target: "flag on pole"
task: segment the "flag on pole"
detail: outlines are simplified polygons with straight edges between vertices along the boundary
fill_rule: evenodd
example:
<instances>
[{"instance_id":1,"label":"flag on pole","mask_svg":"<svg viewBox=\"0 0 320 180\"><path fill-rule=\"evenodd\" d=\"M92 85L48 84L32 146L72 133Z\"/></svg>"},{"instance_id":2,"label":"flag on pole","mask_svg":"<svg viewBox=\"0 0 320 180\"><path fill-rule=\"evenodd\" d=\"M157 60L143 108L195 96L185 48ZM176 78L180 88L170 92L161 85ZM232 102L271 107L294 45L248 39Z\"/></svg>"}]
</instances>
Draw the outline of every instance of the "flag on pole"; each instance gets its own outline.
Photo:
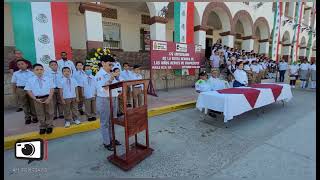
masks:
<instances>
[{"instance_id":1,"label":"flag on pole","mask_svg":"<svg viewBox=\"0 0 320 180\"><path fill-rule=\"evenodd\" d=\"M186 44L194 43L194 2L179 2L175 1L174 4L174 41L178 43L188 43ZM176 70L175 74L188 75L194 75L195 73L195 69L183 69L181 70Z\"/></svg>"},{"instance_id":2,"label":"flag on pole","mask_svg":"<svg viewBox=\"0 0 320 180\"><path fill-rule=\"evenodd\" d=\"M70 38L68 18L68 7L66 3L62 2L10 2L11 11L15 45L17 49L21 50L23 53L25 58L34 64L37 63L44 65L47 69L49 61L59 58L60 60L60 54L63 50L68 53L68 57L71 58L72 54L71 53Z\"/></svg>"},{"instance_id":3,"label":"flag on pole","mask_svg":"<svg viewBox=\"0 0 320 180\"><path fill-rule=\"evenodd\" d=\"M278 47L280 35L281 16L281 8L280 8L282 4L280 4L279 0L278 0L276 6L276 8L274 16L273 30L272 39L272 44L271 55L274 60L278 61L278 51L279 45Z\"/></svg>"},{"instance_id":4,"label":"flag on pole","mask_svg":"<svg viewBox=\"0 0 320 180\"><path fill-rule=\"evenodd\" d=\"M300 28L301 18L302 9L303 5L302 6L301 0L298 1L298 6L297 6L295 15L294 24L295 24L293 28L294 28L293 45L293 47L291 51L291 55L292 59L291 63L295 62L297 59L297 54L299 39ZM296 37L297 35L297 39Z\"/></svg>"}]
</instances>

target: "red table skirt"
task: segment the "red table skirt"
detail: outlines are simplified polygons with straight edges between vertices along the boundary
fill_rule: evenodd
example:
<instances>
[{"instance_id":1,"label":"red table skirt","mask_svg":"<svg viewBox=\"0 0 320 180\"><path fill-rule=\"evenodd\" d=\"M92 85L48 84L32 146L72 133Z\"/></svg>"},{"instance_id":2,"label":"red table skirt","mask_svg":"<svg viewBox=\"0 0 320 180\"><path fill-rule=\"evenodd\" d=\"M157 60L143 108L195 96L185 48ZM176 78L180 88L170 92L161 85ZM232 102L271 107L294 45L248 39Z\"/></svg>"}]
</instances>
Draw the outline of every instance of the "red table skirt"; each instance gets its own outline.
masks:
<instances>
[{"instance_id":1,"label":"red table skirt","mask_svg":"<svg viewBox=\"0 0 320 180\"><path fill-rule=\"evenodd\" d=\"M222 94L243 94L246 98L248 102L251 106L253 108L254 108L256 101L260 93L260 90L248 88L227 88L229 89L224 89L216 91Z\"/></svg>"},{"instance_id":2,"label":"red table skirt","mask_svg":"<svg viewBox=\"0 0 320 180\"><path fill-rule=\"evenodd\" d=\"M282 90L283 86L275 84L253 84L251 85L250 86L250 87L257 88L270 88L272 90L275 101L276 101Z\"/></svg>"}]
</instances>

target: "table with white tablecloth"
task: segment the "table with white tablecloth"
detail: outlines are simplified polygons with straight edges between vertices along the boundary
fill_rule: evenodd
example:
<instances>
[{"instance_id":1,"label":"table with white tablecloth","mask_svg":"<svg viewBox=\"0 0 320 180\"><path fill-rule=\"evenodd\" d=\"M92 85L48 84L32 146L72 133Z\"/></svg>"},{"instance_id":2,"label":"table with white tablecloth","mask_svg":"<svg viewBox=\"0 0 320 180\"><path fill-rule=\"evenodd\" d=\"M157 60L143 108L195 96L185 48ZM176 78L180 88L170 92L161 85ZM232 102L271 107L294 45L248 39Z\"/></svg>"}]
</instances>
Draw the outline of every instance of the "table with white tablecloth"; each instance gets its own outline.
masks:
<instances>
[{"instance_id":1,"label":"table with white tablecloth","mask_svg":"<svg viewBox=\"0 0 320 180\"><path fill-rule=\"evenodd\" d=\"M205 110L205 114L207 114L208 109L220 112L222 112L224 116L224 122L228 122L229 120L233 119L233 117L256 108L259 108L273 103L277 101L284 101L288 102L292 98L292 94L290 85L286 84L266 83L264 84L272 84L281 85L282 89L280 94L275 101L275 99L271 89L265 88L253 88L254 89L261 90L255 104L252 108L243 94L223 94L216 91L212 91L204 92L200 93L197 100L196 106L200 111ZM238 87L241 88L251 88L253 87Z\"/></svg>"}]
</instances>

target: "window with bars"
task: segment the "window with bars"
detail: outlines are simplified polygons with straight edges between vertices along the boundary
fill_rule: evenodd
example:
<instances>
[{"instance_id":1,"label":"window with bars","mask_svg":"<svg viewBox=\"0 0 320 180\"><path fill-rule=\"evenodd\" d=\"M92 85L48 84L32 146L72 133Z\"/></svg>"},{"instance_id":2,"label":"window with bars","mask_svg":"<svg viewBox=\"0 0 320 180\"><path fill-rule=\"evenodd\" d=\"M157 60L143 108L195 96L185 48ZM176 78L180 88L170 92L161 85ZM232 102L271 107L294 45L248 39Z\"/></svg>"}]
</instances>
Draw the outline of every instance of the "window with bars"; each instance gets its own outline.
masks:
<instances>
[{"instance_id":1,"label":"window with bars","mask_svg":"<svg viewBox=\"0 0 320 180\"><path fill-rule=\"evenodd\" d=\"M108 22L103 22L103 46L108 48L111 49L121 49L121 47L120 24L116 23Z\"/></svg>"}]
</instances>

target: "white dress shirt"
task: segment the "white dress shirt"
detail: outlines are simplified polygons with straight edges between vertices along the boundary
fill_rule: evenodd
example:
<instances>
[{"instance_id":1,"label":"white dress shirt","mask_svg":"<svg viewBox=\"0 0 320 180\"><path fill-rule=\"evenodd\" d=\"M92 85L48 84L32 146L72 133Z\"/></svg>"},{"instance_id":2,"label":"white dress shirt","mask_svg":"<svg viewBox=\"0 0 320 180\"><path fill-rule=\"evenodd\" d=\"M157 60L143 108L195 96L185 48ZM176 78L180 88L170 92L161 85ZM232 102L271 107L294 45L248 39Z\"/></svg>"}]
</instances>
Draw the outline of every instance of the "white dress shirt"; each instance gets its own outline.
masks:
<instances>
[{"instance_id":1,"label":"white dress shirt","mask_svg":"<svg viewBox=\"0 0 320 180\"><path fill-rule=\"evenodd\" d=\"M62 89L63 93L63 99L74 98L76 98L76 87L78 86L77 82L74 78L70 77L70 78L63 77L61 81L58 85L58 87Z\"/></svg>"},{"instance_id":2,"label":"white dress shirt","mask_svg":"<svg viewBox=\"0 0 320 180\"><path fill-rule=\"evenodd\" d=\"M235 80L242 84L246 84L244 85L248 84L248 78L246 72L243 70L238 69L234 72L234 76Z\"/></svg>"},{"instance_id":3,"label":"white dress shirt","mask_svg":"<svg viewBox=\"0 0 320 180\"><path fill-rule=\"evenodd\" d=\"M23 70L25 71L20 70L15 72L14 71L11 81L11 83L15 83L17 87L18 86L25 86L28 81L31 77L35 76L33 72L29 70Z\"/></svg>"},{"instance_id":4,"label":"white dress shirt","mask_svg":"<svg viewBox=\"0 0 320 180\"><path fill-rule=\"evenodd\" d=\"M290 75L298 75L298 69L299 69L298 65L295 65L293 64L289 66L289 69Z\"/></svg>"},{"instance_id":5,"label":"white dress shirt","mask_svg":"<svg viewBox=\"0 0 320 180\"><path fill-rule=\"evenodd\" d=\"M209 81L210 80L204 80L200 79L195 83L195 87L196 91L205 92L210 91L212 90L211 85Z\"/></svg>"},{"instance_id":6,"label":"white dress shirt","mask_svg":"<svg viewBox=\"0 0 320 180\"><path fill-rule=\"evenodd\" d=\"M252 72L257 73L261 72L260 71L260 69L258 65L256 65L252 64L251 67Z\"/></svg>"},{"instance_id":7,"label":"white dress shirt","mask_svg":"<svg viewBox=\"0 0 320 180\"><path fill-rule=\"evenodd\" d=\"M73 62L74 61L68 60L65 61L61 59L57 61L58 67L58 72L59 70L62 74L62 71L63 67L69 67L71 71L71 74L73 74L76 70L75 66Z\"/></svg>"},{"instance_id":8,"label":"white dress shirt","mask_svg":"<svg viewBox=\"0 0 320 180\"><path fill-rule=\"evenodd\" d=\"M54 88L58 88L59 81L60 83L63 77L62 73L59 73L59 71L54 72L53 70L49 69L48 71L44 71L46 72L45 75L45 76L50 77L53 82Z\"/></svg>"},{"instance_id":9,"label":"white dress shirt","mask_svg":"<svg viewBox=\"0 0 320 180\"><path fill-rule=\"evenodd\" d=\"M131 79L132 77L132 71L128 70L124 70L122 71L121 71L120 75L122 79L126 80L124 81L133 80Z\"/></svg>"},{"instance_id":10,"label":"white dress shirt","mask_svg":"<svg viewBox=\"0 0 320 180\"><path fill-rule=\"evenodd\" d=\"M97 83L96 86L97 96L100 97L109 97L109 89L102 86L105 86L111 83L107 82L109 81L111 77L111 73L109 72L107 73L102 67L96 75L95 78ZM113 93L112 96L112 97L116 97Z\"/></svg>"},{"instance_id":11,"label":"white dress shirt","mask_svg":"<svg viewBox=\"0 0 320 180\"><path fill-rule=\"evenodd\" d=\"M134 80L139 80L143 79L141 74L135 73L133 71L131 79ZM143 84L139 84L141 85L136 85L133 87L141 87L142 90L143 88Z\"/></svg>"},{"instance_id":12,"label":"white dress shirt","mask_svg":"<svg viewBox=\"0 0 320 180\"><path fill-rule=\"evenodd\" d=\"M76 70L73 74L73 76L72 76L77 82L80 87L83 87L83 82L84 80L87 76L83 70Z\"/></svg>"},{"instance_id":13,"label":"white dress shirt","mask_svg":"<svg viewBox=\"0 0 320 180\"><path fill-rule=\"evenodd\" d=\"M220 57L215 55L216 54L214 54L210 56L210 61L212 62L213 68L219 68Z\"/></svg>"},{"instance_id":14,"label":"white dress shirt","mask_svg":"<svg viewBox=\"0 0 320 180\"><path fill-rule=\"evenodd\" d=\"M302 63L300 66L300 70L309 70L309 68L310 64L306 63Z\"/></svg>"},{"instance_id":15,"label":"white dress shirt","mask_svg":"<svg viewBox=\"0 0 320 180\"><path fill-rule=\"evenodd\" d=\"M285 62L280 62L279 65L279 70L287 70L288 68L288 64Z\"/></svg>"},{"instance_id":16,"label":"white dress shirt","mask_svg":"<svg viewBox=\"0 0 320 180\"><path fill-rule=\"evenodd\" d=\"M312 70L316 71L316 64L311 64L313 65L310 65L309 69Z\"/></svg>"},{"instance_id":17,"label":"white dress shirt","mask_svg":"<svg viewBox=\"0 0 320 180\"><path fill-rule=\"evenodd\" d=\"M89 99L95 97L96 93L96 85L97 85L95 77L92 75L85 75L85 77L83 79L83 90L85 99Z\"/></svg>"},{"instance_id":18,"label":"white dress shirt","mask_svg":"<svg viewBox=\"0 0 320 180\"><path fill-rule=\"evenodd\" d=\"M24 90L31 91L34 96L43 96L48 95L50 94L50 90L54 88L54 85L52 80L50 77L46 76L43 75L42 77L34 76L29 79L28 80L24 89Z\"/></svg>"},{"instance_id":19,"label":"white dress shirt","mask_svg":"<svg viewBox=\"0 0 320 180\"><path fill-rule=\"evenodd\" d=\"M227 82L219 78L216 78L210 77L208 81L209 81L211 88L211 90L217 90L224 89L229 87Z\"/></svg>"}]
</instances>

